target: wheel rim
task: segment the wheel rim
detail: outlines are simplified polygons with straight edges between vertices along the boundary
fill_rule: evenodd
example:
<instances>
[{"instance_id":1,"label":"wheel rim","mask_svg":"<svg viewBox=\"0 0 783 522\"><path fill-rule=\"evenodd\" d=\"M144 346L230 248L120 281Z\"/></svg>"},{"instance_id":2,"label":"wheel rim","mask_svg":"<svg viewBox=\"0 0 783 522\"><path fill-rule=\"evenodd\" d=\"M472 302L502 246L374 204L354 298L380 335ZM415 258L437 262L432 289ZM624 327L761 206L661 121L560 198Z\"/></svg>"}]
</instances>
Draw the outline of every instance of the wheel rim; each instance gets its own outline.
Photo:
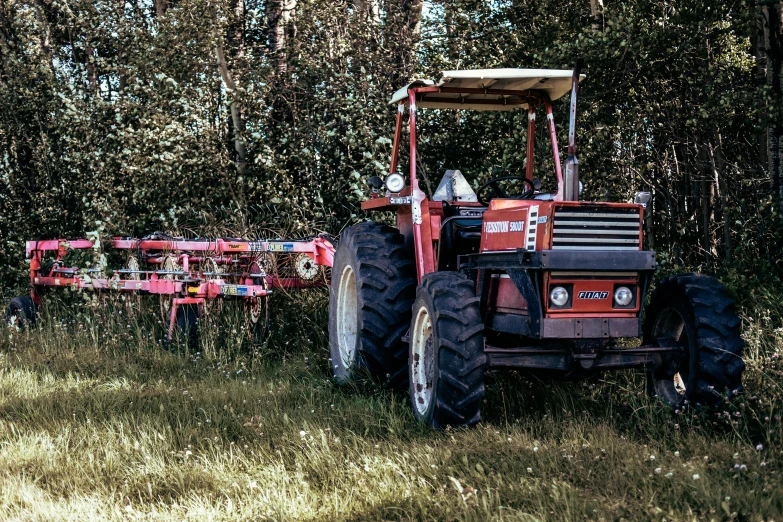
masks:
<instances>
[{"instance_id":1,"label":"wheel rim","mask_svg":"<svg viewBox=\"0 0 783 522\"><path fill-rule=\"evenodd\" d=\"M295 267L296 271L299 277L304 280L312 280L318 275L319 266L306 254L301 254L296 258Z\"/></svg>"},{"instance_id":2,"label":"wheel rim","mask_svg":"<svg viewBox=\"0 0 783 522\"><path fill-rule=\"evenodd\" d=\"M261 319L264 315L265 305L265 297L258 297L254 298L250 298L248 309L249 317L251 324L256 325Z\"/></svg>"},{"instance_id":3,"label":"wheel rim","mask_svg":"<svg viewBox=\"0 0 783 522\"><path fill-rule=\"evenodd\" d=\"M337 340L342 364L346 369L350 367L355 357L358 323L358 309L356 281L355 273L351 266L346 266L341 273L338 288L337 319Z\"/></svg>"},{"instance_id":4,"label":"wheel rim","mask_svg":"<svg viewBox=\"0 0 783 522\"><path fill-rule=\"evenodd\" d=\"M128 258L126 266L128 270L135 271L132 273L126 274L128 280L141 280L141 274L137 272L140 270L140 265L135 255Z\"/></svg>"},{"instance_id":5,"label":"wheel rim","mask_svg":"<svg viewBox=\"0 0 783 522\"><path fill-rule=\"evenodd\" d=\"M255 262L259 272L262 272L267 275L276 273L276 259L274 254L267 252L260 253Z\"/></svg>"},{"instance_id":6,"label":"wheel rim","mask_svg":"<svg viewBox=\"0 0 783 522\"><path fill-rule=\"evenodd\" d=\"M248 299L247 303L248 319L251 325L256 326L263 317L266 323L268 312L268 295L261 297L253 297ZM266 278L247 278L244 284L261 285L268 289L268 284ZM257 262L253 262L249 268L250 273L260 273L262 269Z\"/></svg>"},{"instance_id":7,"label":"wheel rim","mask_svg":"<svg viewBox=\"0 0 783 522\"><path fill-rule=\"evenodd\" d=\"M434 376L434 355L432 329L432 322L426 307L422 306L417 313L411 338L411 377L413 393L413 401L415 409L421 416L429 409L432 398Z\"/></svg>"},{"instance_id":8,"label":"wheel rim","mask_svg":"<svg viewBox=\"0 0 783 522\"><path fill-rule=\"evenodd\" d=\"M211 279L218 279L224 273L224 269L212 258L207 258L204 262L201 268L202 272L213 274L211 276L207 276Z\"/></svg>"},{"instance_id":9,"label":"wheel rim","mask_svg":"<svg viewBox=\"0 0 783 522\"><path fill-rule=\"evenodd\" d=\"M170 320L170 316L172 308L174 295L169 294L160 294L160 304L161 314L166 325ZM161 265L161 270L166 271L177 271L181 269L173 255L166 255ZM172 274L165 274L160 277L160 279L167 280L174 280L175 276Z\"/></svg>"},{"instance_id":10,"label":"wheel rim","mask_svg":"<svg viewBox=\"0 0 783 522\"><path fill-rule=\"evenodd\" d=\"M652 334L654 338L670 338L677 344L689 350L689 340L684 318L679 311L673 308L669 308L661 312L653 325ZM672 376L666 375L656 381L656 387L659 395L672 404L679 404L684 399L687 392L687 384L689 376L690 365L689 356L682 358L678 372Z\"/></svg>"}]
</instances>

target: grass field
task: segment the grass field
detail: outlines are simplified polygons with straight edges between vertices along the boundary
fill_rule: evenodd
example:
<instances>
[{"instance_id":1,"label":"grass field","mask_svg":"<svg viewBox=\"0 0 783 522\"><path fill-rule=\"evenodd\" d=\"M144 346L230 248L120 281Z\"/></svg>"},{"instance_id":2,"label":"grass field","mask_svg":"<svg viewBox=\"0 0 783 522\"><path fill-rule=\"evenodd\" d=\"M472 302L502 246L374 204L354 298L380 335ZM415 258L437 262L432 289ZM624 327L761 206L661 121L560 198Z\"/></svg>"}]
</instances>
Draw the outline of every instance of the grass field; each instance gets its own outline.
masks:
<instances>
[{"instance_id":1,"label":"grass field","mask_svg":"<svg viewBox=\"0 0 783 522\"><path fill-rule=\"evenodd\" d=\"M0 339L0 520L216 519L281 520L783 520L783 421L783 364L778 355L782 334L760 310L743 310L748 358L745 395L719 412L672 411L645 396L643 375L616 372L582 383L547 383L511 374L489 376L483 424L474 429L438 433L415 425L404 396L363 385L353 389L339 389L328 377L324 293L294 303L278 301L270 343L253 351L243 346L238 319L226 309L220 335L208 325L197 353L163 353L155 338L161 328L122 303L94 301L78 315L50 308L40 327L26 333L3 329Z\"/></svg>"}]
</instances>

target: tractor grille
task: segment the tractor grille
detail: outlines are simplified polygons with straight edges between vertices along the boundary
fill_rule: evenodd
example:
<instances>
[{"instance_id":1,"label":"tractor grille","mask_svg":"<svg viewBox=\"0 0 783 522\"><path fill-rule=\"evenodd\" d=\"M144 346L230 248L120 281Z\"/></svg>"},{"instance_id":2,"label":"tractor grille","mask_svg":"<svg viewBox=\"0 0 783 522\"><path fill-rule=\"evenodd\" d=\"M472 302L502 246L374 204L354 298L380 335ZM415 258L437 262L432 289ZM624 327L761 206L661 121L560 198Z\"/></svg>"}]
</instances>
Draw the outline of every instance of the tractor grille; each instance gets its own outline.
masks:
<instances>
[{"instance_id":1,"label":"tractor grille","mask_svg":"<svg viewBox=\"0 0 783 522\"><path fill-rule=\"evenodd\" d=\"M640 229L641 225L639 212L636 208L576 207L569 206L555 208L552 249L569 250L640 250Z\"/></svg>"}]
</instances>

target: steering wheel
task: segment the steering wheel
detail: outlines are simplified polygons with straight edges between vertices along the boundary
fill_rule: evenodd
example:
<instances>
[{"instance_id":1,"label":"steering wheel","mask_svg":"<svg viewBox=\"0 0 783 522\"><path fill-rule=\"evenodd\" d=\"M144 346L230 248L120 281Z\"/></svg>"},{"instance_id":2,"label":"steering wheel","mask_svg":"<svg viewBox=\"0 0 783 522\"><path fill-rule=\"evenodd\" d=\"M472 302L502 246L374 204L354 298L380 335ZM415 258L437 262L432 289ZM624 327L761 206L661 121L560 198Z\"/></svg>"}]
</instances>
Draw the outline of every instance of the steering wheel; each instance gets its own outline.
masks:
<instances>
[{"instance_id":1,"label":"steering wheel","mask_svg":"<svg viewBox=\"0 0 783 522\"><path fill-rule=\"evenodd\" d=\"M529 179L522 176L504 176L491 179L479 187L476 193L478 201L483 205L487 206L487 202L480 195L489 188L491 189L494 198L511 199L526 199L533 195L537 189L534 180ZM502 181L509 181L512 180L517 180L522 181L530 187L528 190L526 190L520 194L514 195L507 194L499 187L498 183Z\"/></svg>"}]
</instances>

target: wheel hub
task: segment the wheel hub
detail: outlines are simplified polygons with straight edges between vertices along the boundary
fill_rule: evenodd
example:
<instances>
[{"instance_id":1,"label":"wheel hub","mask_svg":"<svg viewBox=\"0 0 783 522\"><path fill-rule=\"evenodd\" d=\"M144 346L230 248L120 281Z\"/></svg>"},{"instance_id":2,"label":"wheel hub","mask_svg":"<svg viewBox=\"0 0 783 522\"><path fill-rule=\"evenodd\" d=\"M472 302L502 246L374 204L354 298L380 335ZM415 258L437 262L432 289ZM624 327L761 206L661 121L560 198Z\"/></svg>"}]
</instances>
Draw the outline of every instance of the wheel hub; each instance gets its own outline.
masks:
<instances>
[{"instance_id":1,"label":"wheel hub","mask_svg":"<svg viewBox=\"0 0 783 522\"><path fill-rule=\"evenodd\" d=\"M432 398L434 375L434 355L432 331L432 322L426 307L421 307L417 313L411 338L412 347L411 376L413 391L414 406L419 414L423 415L429 409Z\"/></svg>"},{"instance_id":2,"label":"wheel hub","mask_svg":"<svg viewBox=\"0 0 783 522\"><path fill-rule=\"evenodd\" d=\"M669 338L678 345L687 348L689 341L684 319L680 312L674 308L668 308L662 312L655 322L652 333L655 338ZM689 361L686 356L679 364L676 372L670 378L658 385L658 392L664 399L673 404L679 403L686 396L689 371Z\"/></svg>"},{"instance_id":3,"label":"wheel hub","mask_svg":"<svg viewBox=\"0 0 783 522\"><path fill-rule=\"evenodd\" d=\"M346 368L351 366L355 356L358 325L358 309L356 279L355 272L351 266L345 266L340 276L338 288L337 319L337 340L342 364Z\"/></svg>"}]
</instances>

